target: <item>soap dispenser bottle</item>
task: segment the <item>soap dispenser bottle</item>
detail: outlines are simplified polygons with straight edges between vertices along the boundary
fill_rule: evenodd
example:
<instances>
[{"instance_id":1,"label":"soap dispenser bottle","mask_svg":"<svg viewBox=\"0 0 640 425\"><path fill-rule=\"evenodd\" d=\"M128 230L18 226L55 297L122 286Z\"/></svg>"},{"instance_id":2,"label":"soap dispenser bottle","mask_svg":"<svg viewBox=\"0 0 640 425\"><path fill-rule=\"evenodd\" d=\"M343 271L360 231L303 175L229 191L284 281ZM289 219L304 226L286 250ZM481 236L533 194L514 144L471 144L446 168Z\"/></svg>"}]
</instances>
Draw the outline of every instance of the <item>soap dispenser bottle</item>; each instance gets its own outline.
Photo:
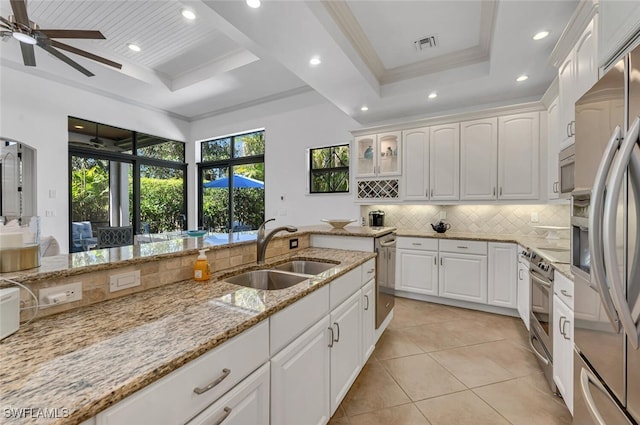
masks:
<instances>
[{"instance_id":1,"label":"soap dispenser bottle","mask_svg":"<svg viewBox=\"0 0 640 425\"><path fill-rule=\"evenodd\" d=\"M199 250L199 255L194 265L194 280L199 282L208 281L211 275L210 270L210 266L207 258L205 253L209 249Z\"/></svg>"}]
</instances>

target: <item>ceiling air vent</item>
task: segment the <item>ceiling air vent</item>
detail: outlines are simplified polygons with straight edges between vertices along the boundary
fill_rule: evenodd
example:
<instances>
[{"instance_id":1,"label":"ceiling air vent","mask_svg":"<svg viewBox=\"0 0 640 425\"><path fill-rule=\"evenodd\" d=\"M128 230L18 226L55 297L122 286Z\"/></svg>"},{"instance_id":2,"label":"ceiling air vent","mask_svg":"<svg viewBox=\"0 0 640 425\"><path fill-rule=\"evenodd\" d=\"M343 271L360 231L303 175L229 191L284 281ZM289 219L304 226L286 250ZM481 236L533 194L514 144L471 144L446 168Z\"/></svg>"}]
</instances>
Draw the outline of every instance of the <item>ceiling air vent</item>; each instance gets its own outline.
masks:
<instances>
[{"instance_id":1,"label":"ceiling air vent","mask_svg":"<svg viewBox=\"0 0 640 425\"><path fill-rule=\"evenodd\" d=\"M422 38L416 41L414 41L414 45L417 51L422 51L427 49L436 47L438 43L437 44L437 39L436 35L430 35Z\"/></svg>"}]
</instances>

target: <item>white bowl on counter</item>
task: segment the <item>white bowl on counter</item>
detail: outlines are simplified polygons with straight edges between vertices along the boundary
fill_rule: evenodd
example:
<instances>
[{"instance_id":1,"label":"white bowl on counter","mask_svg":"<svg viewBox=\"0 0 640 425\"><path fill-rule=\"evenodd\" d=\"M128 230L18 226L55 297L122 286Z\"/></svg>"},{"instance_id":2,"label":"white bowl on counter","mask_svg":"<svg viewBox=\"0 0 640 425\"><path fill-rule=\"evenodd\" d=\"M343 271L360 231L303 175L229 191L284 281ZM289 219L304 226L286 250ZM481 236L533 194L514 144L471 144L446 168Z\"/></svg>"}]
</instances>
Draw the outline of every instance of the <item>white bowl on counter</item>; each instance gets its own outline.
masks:
<instances>
[{"instance_id":1,"label":"white bowl on counter","mask_svg":"<svg viewBox=\"0 0 640 425\"><path fill-rule=\"evenodd\" d=\"M345 226L349 224L358 221L354 219L321 219L321 221L330 224L333 228L337 229L341 229L345 227Z\"/></svg>"}]
</instances>

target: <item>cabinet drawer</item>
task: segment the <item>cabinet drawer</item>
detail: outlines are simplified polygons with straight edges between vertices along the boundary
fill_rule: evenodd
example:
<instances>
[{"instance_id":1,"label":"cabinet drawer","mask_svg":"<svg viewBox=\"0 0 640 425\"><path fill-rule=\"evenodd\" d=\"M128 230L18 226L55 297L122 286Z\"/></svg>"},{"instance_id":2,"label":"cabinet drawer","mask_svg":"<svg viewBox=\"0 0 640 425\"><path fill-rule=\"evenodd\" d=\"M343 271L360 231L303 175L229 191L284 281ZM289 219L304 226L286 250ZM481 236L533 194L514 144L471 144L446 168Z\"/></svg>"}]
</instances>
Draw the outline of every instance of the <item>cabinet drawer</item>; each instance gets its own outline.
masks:
<instances>
[{"instance_id":1,"label":"cabinet drawer","mask_svg":"<svg viewBox=\"0 0 640 425\"><path fill-rule=\"evenodd\" d=\"M270 317L270 351L272 356L278 352L324 316L329 313L329 300L330 284L325 286L299 300L281 311Z\"/></svg>"},{"instance_id":2,"label":"cabinet drawer","mask_svg":"<svg viewBox=\"0 0 640 425\"><path fill-rule=\"evenodd\" d=\"M338 278L330 283L330 310L332 310L348 298L362 286L361 278L362 278L361 266Z\"/></svg>"},{"instance_id":3,"label":"cabinet drawer","mask_svg":"<svg viewBox=\"0 0 640 425\"><path fill-rule=\"evenodd\" d=\"M439 250L442 252L449 252L458 253L486 255L488 251L487 242L476 241L460 240L447 240L441 239L439 242Z\"/></svg>"},{"instance_id":4,"label":"cabinet drawer","mask_svg":"<svg viewBox=\"0 0 640 425\"><path fill-rule=\"evenodd\" d=\"M372 279L375 278L376 270L375 268L376 264L376 259L375 258L369 260L361 266L362 271L362 275L361 282L363 284L368 282Z\"/></svg>"},{"instance_id":5,"label":"cabinet drawer","mask_svg":"<svg viewBox=\"0 0 640 425\"><path fill-rule=\"evenodd\" d=\"M269 359L269 331L268 320L263 322L233 338L210 352L191 362L104 411L97 416L97 425L118 425L128 423L164 424L171 425L185 422L204 409ZM204 389L218 381L219 382L200 394L195 393L195 388Z\"/></svg>"},{"instance_id":6,"label":"cabinet drawer","mask_svg":"<svg viewBox=\"0 0 640 425\"><path fill-rule=\"evenodd\" d=\"M554 281L553 285L555 294L572 310L574 309L574 285L573 281L569 279L560 273L554 270Z\"/></svg>"},{"instance_id":7,"label":"cabinet drawer","mask_svg":"<svg viewBox=\"0 0 640 425\"><path fill-rule=\"evenodd\" d=\"M397 248L406 249L438 251L438 239L432 238L410 237L399 237L397 241Z\"/></svg>"}]
</instances>

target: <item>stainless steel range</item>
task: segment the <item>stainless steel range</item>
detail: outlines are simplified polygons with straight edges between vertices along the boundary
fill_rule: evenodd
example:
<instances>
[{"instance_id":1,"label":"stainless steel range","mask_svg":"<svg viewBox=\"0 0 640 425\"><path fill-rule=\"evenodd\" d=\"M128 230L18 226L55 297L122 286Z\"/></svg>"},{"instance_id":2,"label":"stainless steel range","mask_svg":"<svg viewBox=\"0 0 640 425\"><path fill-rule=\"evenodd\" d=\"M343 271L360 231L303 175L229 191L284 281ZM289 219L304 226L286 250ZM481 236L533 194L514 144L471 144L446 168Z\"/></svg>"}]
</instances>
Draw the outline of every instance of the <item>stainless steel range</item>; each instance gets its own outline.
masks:
<instances>
[{"instance_id":1,"label":"stainless steel range","mask_svg":"<svg viewBox=\"0 0 640 425\"><path fill-rule=\"evenodd\" d=\"M553 361L552 357L553 349L553 290L554 270L553 266L544 260L536 253L532 251L530 261L530 274L531 282L530 305L530 320L529 333L530 345L543 369L546 378L553 392L557 394L557 388L553 380Z\"/></svg>"},{"instance_id":2,"label":"stainless steel range","mask_svg":"<svg viewBox=\"0 0 640 425\"><path fill-rule=\"evenodd\" d=\"M393 308L395 300L394 296L395 280L396 240L396 233L394 232L375 238L374 247L377 254L376 267L376 328L377 330L387 317Z\"/></svg>"}]
</instances>

